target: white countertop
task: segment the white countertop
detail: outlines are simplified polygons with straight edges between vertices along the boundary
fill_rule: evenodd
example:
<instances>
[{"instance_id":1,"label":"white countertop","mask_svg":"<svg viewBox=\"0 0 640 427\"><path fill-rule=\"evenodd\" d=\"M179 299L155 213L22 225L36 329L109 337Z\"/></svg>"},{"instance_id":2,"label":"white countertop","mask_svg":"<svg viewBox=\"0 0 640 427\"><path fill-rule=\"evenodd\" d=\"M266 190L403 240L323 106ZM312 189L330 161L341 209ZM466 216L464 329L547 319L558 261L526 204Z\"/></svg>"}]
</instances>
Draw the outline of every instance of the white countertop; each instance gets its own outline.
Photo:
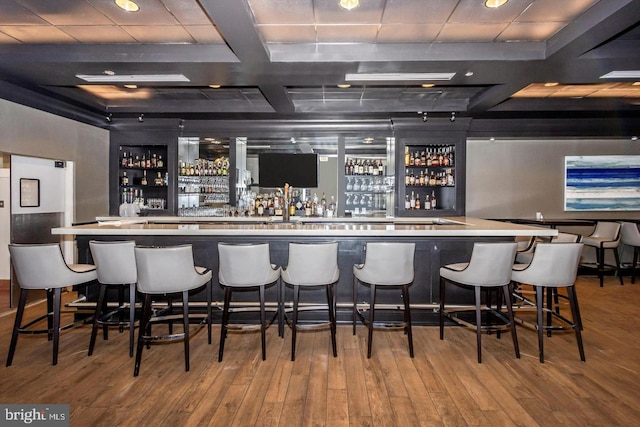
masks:
<instances>
[{"instance_id":1,"label":"white countertop","mask_svg":"<svg viewBox=\"0 0 640 427\"><path fill-rule=\"evenodd\" d=\"M304 218L299 222L296 217L290 222L285 223L275 219L248 218L238 217L230 218L172 217L117 218L111 217L100 217L96 223L66 227L52 228L52 234L61 235L107 235L132 236L137 235L182 236L194 235L201 236L281 236L390 237L398 236L409 237L482 237L527 236L557 236L557 230L550 228L515 224L469 217L417 218Z\"/></svg>"}]
</instances>

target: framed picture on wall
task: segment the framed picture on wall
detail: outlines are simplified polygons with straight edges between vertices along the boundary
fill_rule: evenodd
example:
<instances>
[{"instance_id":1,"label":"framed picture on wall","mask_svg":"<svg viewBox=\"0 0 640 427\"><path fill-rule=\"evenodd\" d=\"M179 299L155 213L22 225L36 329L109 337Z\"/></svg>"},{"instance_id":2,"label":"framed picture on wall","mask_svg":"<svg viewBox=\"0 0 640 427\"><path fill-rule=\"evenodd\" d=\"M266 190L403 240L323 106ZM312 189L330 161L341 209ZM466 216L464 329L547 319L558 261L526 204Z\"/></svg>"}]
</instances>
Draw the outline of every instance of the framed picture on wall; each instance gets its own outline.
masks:
<instances>
[{"instance_id":1,"label":"framed picture on wall","mask_svg":"<svg viewBox=\"0 0 640 427\"><path fill-rule=\"evenodd\" d=\"M40 179L24 178L20 178L20 207L40 207Z\"/></svg>"},{"instance_id":2,"label":"framed picture on wall","mask_svg":"<svg viewBox=\"0 0 640 427\"><path fill-rule=\"evenodd\" d=\"M565 156L565 211L640 211L640 155L604 155L602 156Z\"/></svg>"}]
</instances>

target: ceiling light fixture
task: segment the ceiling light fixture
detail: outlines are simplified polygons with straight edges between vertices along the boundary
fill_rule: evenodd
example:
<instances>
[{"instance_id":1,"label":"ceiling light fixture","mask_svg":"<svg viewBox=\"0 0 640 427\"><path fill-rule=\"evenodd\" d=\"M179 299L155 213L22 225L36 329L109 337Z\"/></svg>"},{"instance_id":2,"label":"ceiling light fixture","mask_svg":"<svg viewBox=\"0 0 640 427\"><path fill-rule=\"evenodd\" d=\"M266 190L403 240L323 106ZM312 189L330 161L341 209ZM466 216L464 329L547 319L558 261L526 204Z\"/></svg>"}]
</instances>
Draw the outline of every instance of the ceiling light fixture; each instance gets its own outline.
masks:
<instances>
[{"instance_id":1,"label":"ceiling light fixture","mask_svg":"<svg viewBox=\"0 0 640 427\"><path fill-rule=\"evenodd\" d=\"M439 81L446 80L450 80L455 76L456 72L443 72L441 73L347 73L345 76L345 81L405 81L409 80L411 81L420 80L424 81L433 80Z\"/></svg>"},{"instance_id":2,"label":"ceiling light fixture","mask_svg":"<svg viewBox=\"0 0 640 427\"><path fill-rule=\"evenodd\" d=\"M140 114L138 118L138 120L139 122L143 122L144 120L144 114Z\"/></svg>"},{"instance_id":3,"label":"ceiling light fixture","mask_svg":"<svg viewBox=\"0 0 640 427\"><path fill-rule=\"evenodd\" d=\"M339 0L338 4L339 2L340 7L344 9L349 11L359 6L360 2L359 0Z\"/></svg>"},{"instance_id":4,"label":"ceiling light fixture","mask_svg":"<svg viewBox=\"0 0 640 427\"><path fill-rule=\"evenodd\" d=\"M470 77L474 75L474 72L472 71L467 71L465 74L466 77Z\"/></svg>"},{"instance_id":5,"label":"ceiling light fixture","mask_svg":"<svg viewBox=\"0 0 640 427\"><path fill-rule=\"evenodd\" d=\"M221 87L221 85L219 84L212 84L208 86L215 89L217 89Z\"/></svg>"},{"instance_id":6,"label":"ceiling light fixture","mask_svg":"<svg viewBox=\"0 0 640 427\"><path fill-rule=\"evenodd\" d=\"M109 113L106 117L106 121L108 122L112 122L112 113Z\"/></svg>"},{"instance_id":7,"label":"ceiling light fixture","mask_svg":"<svg viewBox=\"0 0 640 427\"><path fill-rule=\"evenodd\" d=\"M451 122L455 122L456 118L456 114L457 113L453 112L451 114L450 120Z\"/></svg>"},{"instance_id":8,"label":"ceiling light fixture","mask_svg":"<svg viewBox=\"0 0 640 427\"><path fill-rule=\"evenodd\" d=\"M115 0L115 4L122 9L128 12L135 12L139 10L139 6L133 1L129 0Z\"/></svg>"},{"instance_id":9,"label":"ceiling light fixture","mask_svg":"<svg viewBox=\"0 0 640 427\"><path fill-rule=\"evenodd\" d=\"M557 82L548 82L543 85L546 87L554 87L559 85L559 83Z\"/></svg>"},{"instance_id":10,"label":"ceiling light fixture","mask_svg":"<svg viewBox=\"0 0 640 427\"><path fill-rule=\"evenodd\" d=\"M427 112L424 112L422 117L422 121L425 122L427 122L428 121Z\"/></svg>"},{"instance_id":11,"label":"ceiling light fixture","mask_svg":"<svg viewBox=\"0 0 640 427\"><path fill-rule=\"evenodd\" d=\"M296 144L297 141L296 141L295 137L291 137L290 140L290 141L292 144Z\"/></svg>"},{"instance_id":12,"label":"ceiling light fixture","mask_svg":"<svg viewBox=\"0 0 640 427\"><path fill-rule=\"evenodd\" d=\"M601 76L600 75L600 79L640 79L640 70L627 70L625 71L613 71Z\"/></svg>"},{"instance_id":13,"label":"ceiling light fixture","mask_svg":"<svg viewBox=\"0 0 640 427\"><path fill-rule=\"evenodd\" d=\"M133 84L125 84L124 87L128 89L136 89L137 87L137 85Z\"/></svg>"},{"instance_id":14,"label":"ceiling light fixture","mask_svg":"<svg viewBox=\"0 0 640 427\"><path fill-rule=\"evenodd\" d=\"M508 2L508 0L486 0L485 2L485 6L489 8L498 8Z\"/></svg>"},{"instance_id":15,"label":"ceiling light fixture","mask_svg":"<svg viewBox=\"0 0 640 427\"><path fill-rule=\"evenodd\" d=\"M435 86L435 84L431 83L425 83L421 85L421 87L426 88L431 88Z\"/></svg>"},{"instance_id":16,"label":"ceiling light fixture","mask_svg":"<svg viewBox=\"0 0 640 427\"><path fill-rule=\"evenodd\" d=\"M373 143L374 139L373 137L366 137L363 139L363 143L365 144L369 144Z\"/></svg>"},{"instance_id":17,"label":"ceiling light fixture","mask_svg":"<svg viewBox=\"0 0 640 427\"><path fill-rule=\"evenodd\" d=\"M349 88L352 86L349 84L338 84L337 87L339 88L346 89L344 88Z\"/></svg>"},{"instance_id":18,"label":"ceiling light fixture","mask_svg":"<svg viewBox=\"0 0 640 427\"><path fill-rule=\"evenodd\" d=\"M631 139L633 141L637 141L638 139L638 137L636 136L632 136Z\"/></svg>"},{"instance_id":19,"label":"ceiling light fixture","mask_svg":"<svg viewBox=\"0 0 640 427\"><path fill-rule=\"evenodd\" d=\"M141 74L137 75L133 74L123 75L106 75L102 74L94 75L77 74L76 77L85 81L93 83L118 83L163 82L189 82L190 80L182 74Z\"/></svg>"}]
</instances>

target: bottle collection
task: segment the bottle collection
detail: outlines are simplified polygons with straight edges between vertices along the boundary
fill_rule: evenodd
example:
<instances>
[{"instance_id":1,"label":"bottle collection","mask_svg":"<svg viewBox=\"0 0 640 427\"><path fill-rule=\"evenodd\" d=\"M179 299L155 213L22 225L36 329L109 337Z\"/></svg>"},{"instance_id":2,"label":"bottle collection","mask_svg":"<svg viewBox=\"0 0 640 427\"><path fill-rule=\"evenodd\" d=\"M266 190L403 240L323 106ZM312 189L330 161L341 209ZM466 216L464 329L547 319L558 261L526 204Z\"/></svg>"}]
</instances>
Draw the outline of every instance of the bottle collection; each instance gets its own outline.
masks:
<instances>
[{"instance_id":1,"label":"bottle collection","mask_svg":"<svg viewBox=\"0 0 640 427\"><path fill-rule=\"evenodd\" d=\"M186 162L182 160L180 161L179 176L228 176L229 172L229 157L219 157L214 160L204 159L197 159L193 162Z\"/></svg>"},{"instance_id":2,"label":"bottle collection","mask_svg":"<svg viewBox=\"0 0 640 427\"><path fill-rule=\"evenodd\" d=\"M405 171L404 184L405 190L404 211L410 211L444 209L450 209L454 207L447 204L452 200L451 193L455 185L455 145L405 145L404 150L404 161Z\"/></svg>"},{"instance_id":3,"label":"bottle collection","mask_svg":"<svg viewBox=\"0 0 640 427\"><path fill-rule=\"evenodd\" d=\"M360 175L381 176L385 176L385 167L382 159L368 159L352 158L348 158L345 163L345 175Z\"/></svg>"},{"instance_id":4,"label":"bottle collection","mask_svg":"<svg viewBox=\"0 0 640 427\"><path fill-rule=\"evenodd\" d=\"M140 156L140 154L136 154L132 151L128 152L126 150L122 152L120 168L156 169L160 169L164 168L164 161L161 154L153 153L149 150Z\"/></svg>"}]
</instances>

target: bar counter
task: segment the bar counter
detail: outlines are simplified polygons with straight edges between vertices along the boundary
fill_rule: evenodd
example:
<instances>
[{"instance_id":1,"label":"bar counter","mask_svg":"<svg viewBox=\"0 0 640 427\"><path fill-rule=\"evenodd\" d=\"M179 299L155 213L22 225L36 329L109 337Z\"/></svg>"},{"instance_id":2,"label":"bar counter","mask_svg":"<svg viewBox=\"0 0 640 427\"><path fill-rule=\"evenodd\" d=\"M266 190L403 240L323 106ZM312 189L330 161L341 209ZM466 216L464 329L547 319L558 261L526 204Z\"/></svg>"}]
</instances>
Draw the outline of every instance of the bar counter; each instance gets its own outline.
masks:
<instances>
[{"instance_id":1,"label":"bar counter","mask_svg":"<svg viewBox=\"0 0 640 427\"><path fill-rule=\"evenodd\" d=\"M221 242L238 243L269 242L272 263L283 266L287 264L289 242L316 242L337 241L339 245L338 263L340 268L340 278L337 286L338 320L344 322L351 320L352 292L352 265L364 262L364 249L366 242L382 241L411 242L416 243L415 260L415 279L410 291L412 314L416 324L437 324L437 317L434 312L439 298L439 269L442 265L469 260L474 242L513 241L516 237L529 236L551 237L558 233L555 229L465 217L419 218L296 218L284 223L280 218L255 217L245 218L157 217L123 218L104 217L94 223L52 229L52 234L76 236L78 251L78 262L92 262L89 246L89 240L135 240L138 245L158 246L192 244L196 265L210 268L214 273L214 281L217 276L218 264L217 244ZM460 289L448 296L453 303L466 304L473 302L473 293ZM394 293L387 298L381 293L379 301L392 307L401 303ZM96 291L92 285L80 290L90 302L96 300ZM219 308L224 293L215 283L213 298ZM267 293L267 299L276 302L276 290L273 286ZM320 292L311 297L312 302L322 302L325 296ZM204 293L193 296L193 301L204 301ZM240 296L248 300L256 300L257 295L248 294ZM285 292L285 302L290 296Z\"/></svg>"}]
</instances>

